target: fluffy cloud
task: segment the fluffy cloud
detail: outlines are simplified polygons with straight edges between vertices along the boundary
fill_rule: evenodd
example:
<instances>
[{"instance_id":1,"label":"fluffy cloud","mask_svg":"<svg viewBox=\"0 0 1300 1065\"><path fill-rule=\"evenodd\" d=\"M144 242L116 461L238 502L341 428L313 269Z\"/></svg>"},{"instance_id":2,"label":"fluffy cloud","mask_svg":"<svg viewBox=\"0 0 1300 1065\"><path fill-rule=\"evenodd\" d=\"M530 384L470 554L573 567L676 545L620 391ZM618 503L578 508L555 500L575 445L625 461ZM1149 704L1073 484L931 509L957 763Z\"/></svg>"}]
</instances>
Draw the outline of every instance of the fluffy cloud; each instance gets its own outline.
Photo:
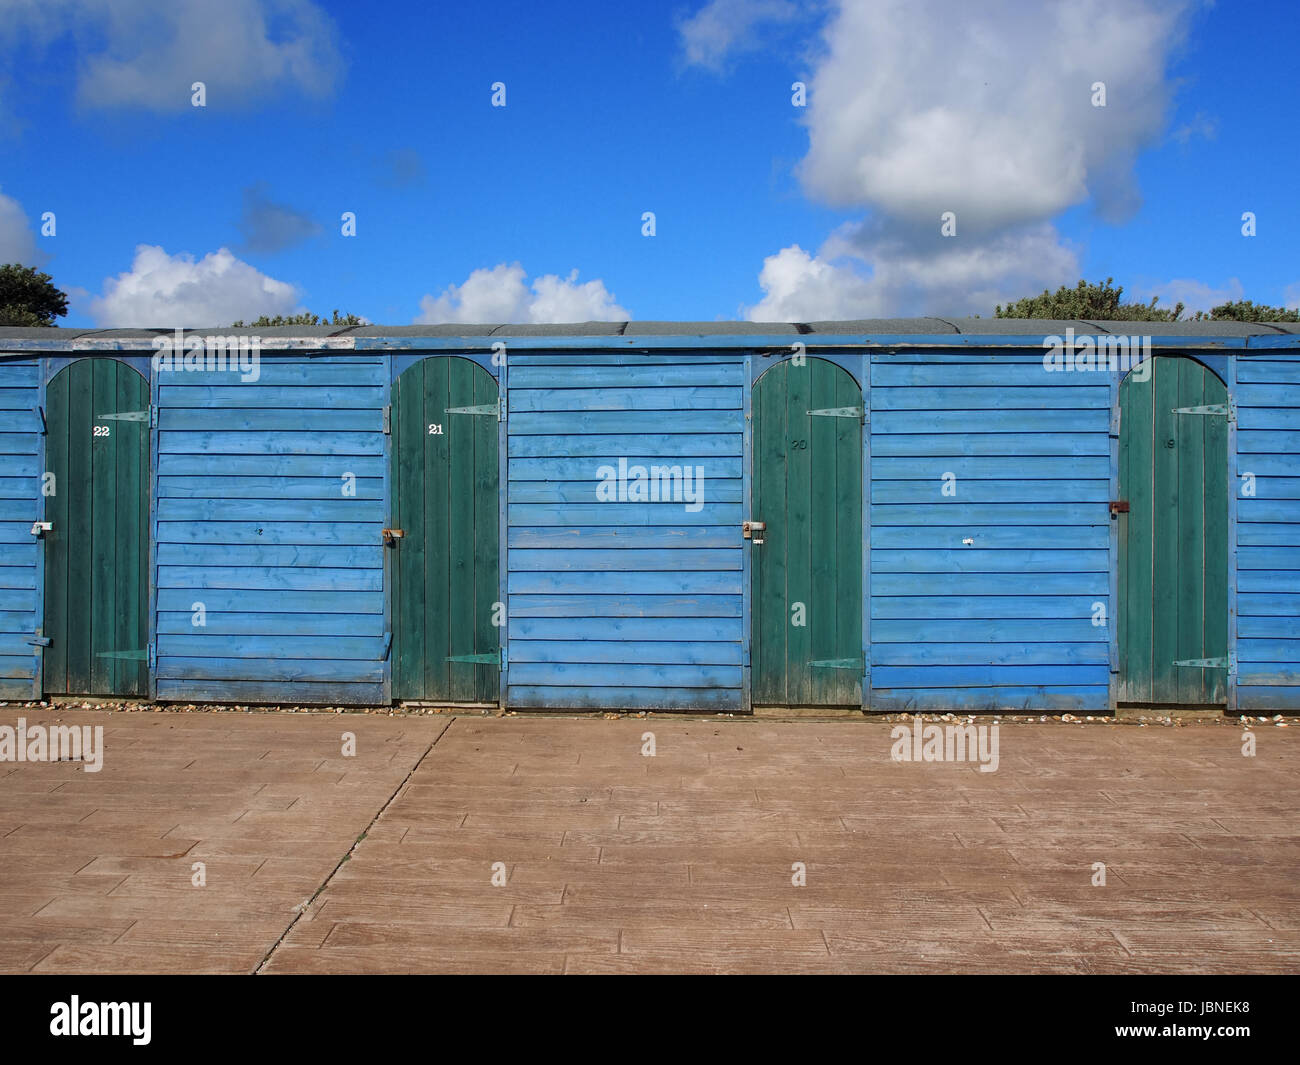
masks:
<instances>
[{"instance_id":1,"label":"fluffy cloud","mask_svg":"<svg viewBox=\"0 0 1300 1065\"><path fill-rule=\"evenodd\" d=\"M1170 52L1179 39L1181 0L1076 0L1028 4L1015 0L845 0L824 32L825 54L813 74L806 120L811 144L800 173L808 193L835 206L871 206L895 218L937 226L941 211L954 211L969 234L1046 218L1095 195L1101 212L1133 209L1132 163L1138 150L1155 139L1164 125L1169 93L1164 75ZM1107 107L1092 106L1092 84L1105 83Z\"/></svg>"},{"instance_id":2,"label":"fluffy cloud","mask_svg":"<svg viewBox=\"0 0 1300 1065\"><path fill-rule=\"evenodd\" d=\"M287 87L316 97L330 93L343 69L334 22L316 2L300 0L142 0L8 0L4 27L0 25L0 43L13 45L22 36L40 44L71 34L78 52L77 95L82 105L93 108L127 106L162 111L190 108L190 86L195 80L206 83L208 107L249 102Z\"/></svg>"},{"instance_id":3,"label":"fluffy cloud","mask_svg":"<svg viewBox=\"0 0 1300 1065\"><path fill-rule=\"evenodd\" d=\"M759 280L764 299L743 313L751 321L808 321L912 315L964 316L972 314L991 315L997 303L1071 281L1079 276L1076 255L1061 242L1054 226L1039 224L975 241L916 244L900 238L851 228L836 234L813 256L795 244L765 259Z\"/></svg>"},{"instance_id":4,"label":"fluffy cloud","mask_svg":"<svg viewBox=\"0 0 1300 1065\"><path fill-rule=\"evenodd\" d=\"M113 327L219 327L237 320L252 320L262 315L274 316L298 312L300 296L296 286L268 277L222 248L197 260L187 254L168 255L161 246L137 245L131 270L105 280L103 294L89 299L88 312L98 325Z\"/></svg>"},{"instance_id":5,"label":"fluffy cloud","mask_svg":"<svg viewBox=\"0 0 1300 1065\"><path fill-rule=\"evenodd\" d=\"M578 283L576 268L565 279L553 274L536 277L529 286L523 267L517 263L508 265L503 263L491 268L475 269L461 285L449 285L440 296L425 295L420 302L421 310L415 321L419 323L505 323L524 324L573 323L589 321L624 321L631 315L619 305L600 279Z\"/></svg>"},{"instance_id":6,"label":"fluffy cloud","mask_svg":"<svg viewBox=\"0 0 1300 1065\"><path fill-rule=\"evenodd\" d=\"M712 0L692 16L679 21L678 27L686 62L719 71L729 54L751 50L759 45L759 32L762 27L794 21L801 15L798 5L788 0Z\"/></svg>"},{"instance_id":7,"label":"fluffy cloud","mask_svg":"<svg viewBox=\"0 0 1300 1065\"><path fill-rule=\"evenodd\" d=\"M25 213L17 200L0 193L0 264L16 263L28 266L41 266L49 257L37 248L35 236Z\"/></svg>"},{"instance_id":8,"label":"fluffy cloud","mask_svg":"<svg viewBox=\"0 0 1300 1065\"><path fill-rule=\"evenodd\" d=\"M242 212L238 226L244 237L244 249L255 252L277 252L304 242L322 231L321 225L295 208L269 200L265 182L259 182L244 190Z\"/></svg>"},{"instance_id":9,"label":"fluffy cloud","mask_svg":"<svg viewBox=\"0 0 1300 1065\"><path fill-rule=\"evenodd\" d=\"M1191 0L1074 0L1027 4L1019 0L841 0L822 32L822 50L814 63L806 116L810 147L798 170L806 194L830 206L864 210L866 221L837 231L814 256L794 244L765 259L759 280L765 296L745 313L753 320L808 320L912 314L991 314L995 304L1078 279L1076 251L1062 243L1051 219L1067 208L1087 201L1105 221L1123 221L1141 206L1133 171L1138 151L1159 138L1168 110L1167 62L1180 37L1180 17ZM957 235L941 237L941 217L946 211L956 214ZM1107 107L1093 107L1095 82L1104 82Z\"/></svg>"}]
</instances>

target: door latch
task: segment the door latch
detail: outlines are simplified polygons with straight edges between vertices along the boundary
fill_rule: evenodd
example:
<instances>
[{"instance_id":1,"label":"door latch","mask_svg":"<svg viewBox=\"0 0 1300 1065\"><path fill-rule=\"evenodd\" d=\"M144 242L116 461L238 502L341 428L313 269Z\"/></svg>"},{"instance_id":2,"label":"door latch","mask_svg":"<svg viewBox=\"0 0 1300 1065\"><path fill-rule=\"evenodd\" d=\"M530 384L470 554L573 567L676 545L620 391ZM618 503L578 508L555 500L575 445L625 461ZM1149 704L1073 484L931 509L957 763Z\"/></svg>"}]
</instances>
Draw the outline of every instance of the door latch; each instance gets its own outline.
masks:
<instances>
[{"instance_id":1,"label":"door latch","mask_svg":"<svg viewBox=\"0 0 1300 1065\"><path fill-rule=\"evenodd\" d=\"M53 530L53 523L48 521L35 521L32 526L30 531L32 535L39 537L45 532L49 532Z\"/></svg>"},{"instance_id":2,"label":"door latch","mask_svg":"<svg viewBox=\"0 0 1300 1065\"><path fill-rule=\"evenodd\" d=\"M1109 504L1109 510L1112 519L1116 518L1120 513L1130 513L1130 503L1126 500L1112 500Z\"/></svg>"},{"instance_id":3,"label":"door latch","mask_svg":"<svg viewBox=\"0 0 1300 1065\"><path fill-rule=\"evenodd\" d=\"M385 528L381 530L381 537L384 545L388 547L394 547L399 539L404 538L404 530L396 528Z\"/></svg>"},{"instance_id":4,"label":"door latch","mask_svg":"<svg viewBox=\"0 0 1300 1065\"><path fill-rule=\"evenodd\" d=\"M744 521L742 524L742 535L744 539L748 539L755 545L760 545L764 543L766 527L765 522L759 521Z\"/></svg>"}]
</instances>

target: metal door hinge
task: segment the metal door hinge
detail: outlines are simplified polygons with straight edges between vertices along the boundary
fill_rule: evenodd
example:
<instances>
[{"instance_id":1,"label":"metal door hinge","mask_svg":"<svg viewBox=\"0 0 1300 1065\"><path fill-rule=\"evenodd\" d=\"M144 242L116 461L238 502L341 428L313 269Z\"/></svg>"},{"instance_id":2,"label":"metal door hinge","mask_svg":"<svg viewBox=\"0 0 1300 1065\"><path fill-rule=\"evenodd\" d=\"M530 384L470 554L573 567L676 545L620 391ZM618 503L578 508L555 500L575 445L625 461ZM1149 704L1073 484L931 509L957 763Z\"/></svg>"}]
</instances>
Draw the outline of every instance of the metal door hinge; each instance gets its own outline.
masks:
<instances>
[{"instance_id":1,"label":"metal door hinge","mask_svg":"<svg viewBox=\"0 0 1300 1065\"><path fill-rule=\"evenodd\" d=\"M148 423L152 426L154 422L152 415L154 408L150 407L142 410L123 412L112 414L102 414L94 416L96 421L111 420Z\"/></svg>"},{"instance_id":2,"label":"metal door hinge","mask_svg":"<svg viewBox=\"0 0 1300 1065\"><path fill-rule=\"evenodd\" d=\"M481 664L493 664L504 670L506 662L505 648L504 647L495 652L449 656L443 660L449 662Z\"/></svg>"},{"instance_id":3,"label":"metal door hinge","mask_svg":"<svg viewBox=\"0 0 1300 1065\"><path fill-rule=\"evenodd\" d=\"M1237 670L1236 654L1235 652L1219 657L1182 660L1175 660L1172 664L1176 666L1194 668L1226 668L1230 675L1235 675Z\"/></svg>"},{"instance_id":4,"label":"metal door hinge","mask_svg":"<svg viewBox=\"0 0 1300 1065\"><path fill-rule=\"evenodd\" d=\"M96 657L135 661L145 661L151 670L156 664L155 646L151 643L144 648L120 651L97 652Z\"/></svg>"},{"instance_id":5,"label":"metal door hinge","mask_svg":"<svg viewBox=\"0 0 1300 1065\"><path fill-rule=\"evenodd\" d=\"M1226 416L1229 422L1235 422L1235 406L1231 403L1226 404L1216 404L1184 407L1171 409L1174 414L1181 414L1211 416Z\"/></svg>"},{"instance_id":6,"label":"metal door hinge","mask_svg":"<svg viewBox=\"0 0 1300 1065\"><path fill-rule=\"evenodd\" d=\"M505 414L504 405L500 398L495 403L453 408L447 408L444 413L448 414L495 415L498 421L504 420Z\"/></svg>"},{"instance_id":7,"label":"metal door hinge","mask_svg":"<svg viewBox=\"0 0 1300 1065\"><path fill-rule=\"evenodd\" d=\"M865 422L864 408L857 406L846 407L827 408L807 410L806 414L810 416L843 417L853 417Z\"/></svg>"},{"instance_id":8,"label":"metal door hinge","mask_svg":"<svg viewBox=\"0 0 1300 1065\"><path fill-rule=\"evenodd\" d=\"M826 660L818 660L808 663L812 667L847 669L861 669L863 665L864 659L860 657L855 658L849 658Z\"/></svg>"}]
</instances>

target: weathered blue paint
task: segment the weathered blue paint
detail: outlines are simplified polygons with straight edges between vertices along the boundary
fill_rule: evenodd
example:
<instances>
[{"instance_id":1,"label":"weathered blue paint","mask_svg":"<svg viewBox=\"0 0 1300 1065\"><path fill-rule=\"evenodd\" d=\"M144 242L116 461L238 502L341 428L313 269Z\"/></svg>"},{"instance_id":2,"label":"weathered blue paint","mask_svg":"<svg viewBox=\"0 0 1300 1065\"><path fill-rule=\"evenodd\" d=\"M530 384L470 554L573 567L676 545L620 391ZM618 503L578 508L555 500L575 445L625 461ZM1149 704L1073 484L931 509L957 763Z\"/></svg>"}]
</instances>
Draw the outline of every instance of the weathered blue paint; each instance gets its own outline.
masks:
<instances>
[{"instance_id":1,"label":"weathered blue paint","mask_svg":"<svg viewBox=\"0 0 1300 1065\"><path fill-rule=\"evenodd\" d=\"M151 634L159 658L152 677L159 699L341 703L387 700L390 586L380 536L391 509L384 410L395 373L432 352L466 354L499 378L506 407L501 449L501 598L508 616L501 698L512 707L742 710L748 706L749 556L739 534L750 500L749 392L755 377L798 345L844 367L861 383L868 410L864 470L864 704L870 709L1106 710L1113 702L1117 543L1106 503L1117 494L1117 374L1045 373L1041 334L786 332L644 336L511 336L508 327L483 336L294 338L264 342L261 380L244 384L225 374L153 374ZM1238 662L1228 695L1243 712L1300 710L1300 335L1264 335L1152 337L1154 352L1192 354L1226 379L1236 416L1228 434L1234 493L1230 501L1229 648ZM42 575L31 523L40 516L40 384L69 360L94 352L125 355L147 373L149 337L60 339L5 338L0 375L0 699L39 693L39 657L27 643L39 625ZM597 501L594 471L622 457L630 464L704 465L707 501L699 512L675 504ZM342 496L341 473L356 474L356 496ZM192 625L193 602L206 604L207 626ZM943 473L956 475L957 496L941 495ZM1255 474L1255 495L1243 495L1243 473ZM1099 603L1108 623L1092 624Z\"/></svg>"},{"instance_id":2,"label":"weathered blue paint","mask_svg":"<svg viewBox=\"0 0 1300 1065\"><path fill-rule=\"evenodd\" d=\"M29 699L39 694L39 650L32 641L39 634L42 617L40 543L31 531L34 522L44 517L40 483L43 450L41 409L43 401L41 369L36 358L16 359L0 359L0 699Z\"/></svg>"},{"instance_id":3,"label":"weathered blue paint","mask_svg":"<svg viewBox=\"0 0 1300 1065\"><path fill-rule=\"evenodd\" d=\"M157 373L158 404L155 547L157 695L160 699L374 704L387 698L384 560L380 533L388 511L383 417L390 367L383 356L263 356L257 381L244 381L226 371ZM355 477L355 494L344 494L348 476ZM199 603L206 614L196 625Z\"/></svg>"},{"instance_id":4,"label":"weathered blue paint","mask_svg":"<svg viewBox=\"0 0 1300 1065\"><path fill-rule=\"evenodd\" d=\"M743 496L746 362L744 357L625 356L591 363L584 355L561 352L551 356L516 356L509 359L505 551L509 616L506 703L516 707L744 708L744 575L739 502ZM691 512L683 499L656 502L602 501L596 495L599 467L619 468L620 458L628 468L656 465L701 467L705 474L703 506Z\"/></svg>"}]
</instances>

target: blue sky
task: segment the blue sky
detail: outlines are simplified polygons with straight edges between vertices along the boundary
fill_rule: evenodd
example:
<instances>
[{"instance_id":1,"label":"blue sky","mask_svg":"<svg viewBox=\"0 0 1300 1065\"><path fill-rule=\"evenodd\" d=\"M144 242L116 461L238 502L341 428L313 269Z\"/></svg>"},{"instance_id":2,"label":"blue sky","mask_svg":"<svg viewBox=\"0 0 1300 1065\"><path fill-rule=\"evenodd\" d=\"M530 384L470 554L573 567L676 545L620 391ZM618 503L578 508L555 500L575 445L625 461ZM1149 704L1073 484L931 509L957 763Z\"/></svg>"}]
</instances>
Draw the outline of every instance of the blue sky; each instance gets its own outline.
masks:
<instances>
[{"instance_id":1,"label":"blue sky","mask_svg":"<svg viewBox=\"0 0 1300 1065\"><path fill-rule=\"evenodd\" d=\"M319 0L118 0L111 20L96 0L9 0L0 39L0 260L38 264L74 297L66 325L219 325L265 313L350 311L377 322L874 317L887 315L992 313L994 303L1065 282L1114 276L1132 294L1204 308L1227 297L1300 304L1300 207L1295 140L1297 4L1290 0L1208 4L1186 0L1076 0L1063 6L1018 0L808 3L791 0L715 0L677 4L393 3L358 5ZM191 83L206 82L207 107L191 107ZM342 212L356 212L357 236L340 235ZM807 107L791 106L793 82L807 84ZM940 235L942 212L956 213L956 235ZM1093 82L1106 82L1106 107L1092 106ZM492 83L505 82L506 107L492 107ZM1244 211L1255 212L1257 235L1241 235ZM55 212L56 235L40 234L43 212ZM655 235L642 235L644 211L655 212Z\"/></svg>"}]
</instances>

